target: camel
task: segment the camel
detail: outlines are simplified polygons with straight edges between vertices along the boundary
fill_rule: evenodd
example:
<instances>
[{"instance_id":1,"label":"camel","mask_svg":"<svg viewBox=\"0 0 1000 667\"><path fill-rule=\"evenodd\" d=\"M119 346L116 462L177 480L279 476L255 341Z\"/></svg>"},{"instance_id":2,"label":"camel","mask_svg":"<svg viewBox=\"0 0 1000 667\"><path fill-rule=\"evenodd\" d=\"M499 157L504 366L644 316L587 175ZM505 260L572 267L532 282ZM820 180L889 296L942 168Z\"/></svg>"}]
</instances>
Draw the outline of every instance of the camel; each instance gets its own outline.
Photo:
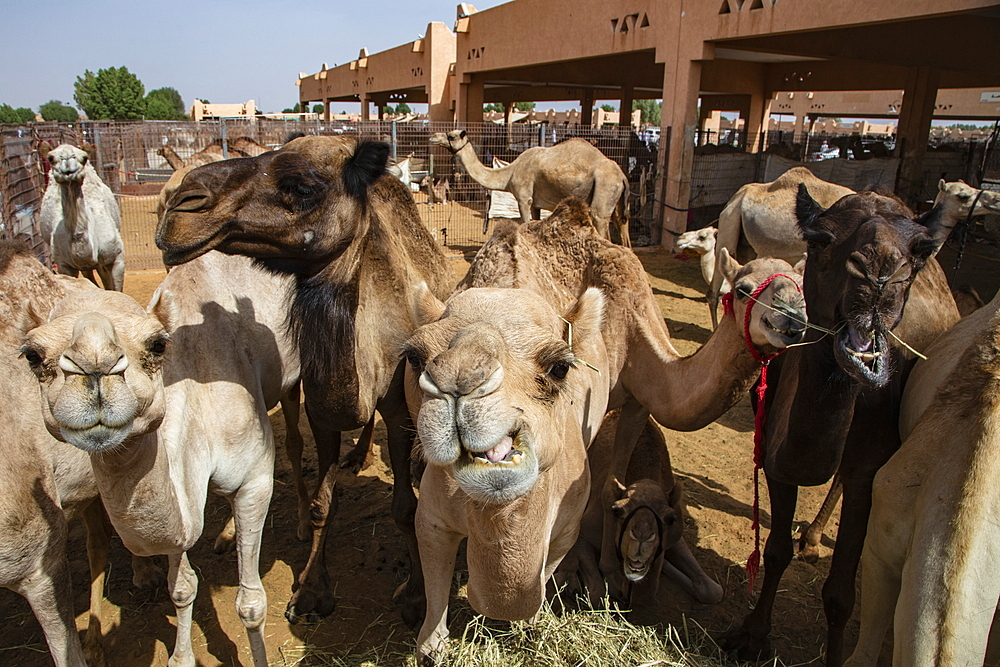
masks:
<instances>
[{"instance_id":1,"label":"camel","mask_svg":"<svg viewBox=\"0 0 1000 667\"><path fill-rule=\"evenodd\" d=\"M30 312L48 312L61 298L73 292L99 292L98 288L85 279L56 276L37 261L25 243L5 241L0 246L0 389L5 407L0 417L0 433L4 433L4 465L0 467L0 484L5 491L0 498L0 520L6 526L0 552L0 584L26 597L41 626L56 667L94 667L104 664L101 621L104 581L110 534L88 457L75 448L52 438L46 429L36 395L37 383L21 357L22 323ZM70 573L66 555L67 523L77 516L82 517L88 530L87 549L91 579L88 630L82 647L76 628ZM155 584L162 574L148 559L133 559L134 583L141 587Z\"/></svg>"},{"instance_id":2,"label":"camel","mask_svg":"<svg viewBox=\"0 0 1000 667\"><path fill-rule=\"evenodd\" d=\"M961 180L953 182L946 182L940 178L938 185L938 192L934 203L942 208L947 219L945 223L951 229L971 218L986 215L992 213L1000 213L1000 193L987 190L982 190L969 186Z\"/></svg>"},{"instance_id":3,"label":"camel","mask_svg":"<svg viewBox=\"0 0 1000 667\"><path fill-rule=\"evenodd\" d=\"M716 245L718 229L712 225L698 230L689 231L679 235L675 244L677 249L689 253L694 253L700 257L700 268L705 282L711 286L716 268ZM720 294L728 294L731 290L731 285L723 279L720 289Z\"/></svg>"},{"instance_id":4,"label":"camel","mask_svg":"<svg viewBox=\"0 0 1000 667\"><path fill-rule=\"evenodd\" d=\"M653 605L657 594L661 570L676 580L699 602L718 603L723 597L723 588L702 571L683 538L685 512L681 486L673 477L667 445L660 429L652 420L648 420L635 446L624 483L618 480L620 496L611 507L616 517L616 553L623 576L629 581L631 592L622 603L635 610ZM604 480L601 475L610 470L618 414L613 411L606 416L598 433L588 452L588 462L593 476L590 494L576 544L561 564L557 576L564 572L570 583L567 592L573 594L587 589L592 607L599 608L606 594L606 587L598 566L602 538L604 509L600 504Z\"/></svg>"},{"instance_id":5,"label":"camel","mask_svg":"<svg viewBox=\"0 0 1000 667\"><path fill-rule=\"evenodd\" d=\"M993 574L1000 544L995 525L998 508L994 482L998 472L996 418L1000 393L1000 294L987 305L943 333L926 351L927 360L918 362L906 385L900 419L901 447L874 477L871 516L862 557L861 633L847 666L874 665L890 622L894 625L893 664L916 665L982 664L1000 594L1000 580Z\"/></svg>"},{"instance_id":6,"label":"camel","mask_svg":"<svg viewBox=\"0 0 1000 667\"><path fill-rule=\"evenodd\" d=\"M168 589L176 609L177 634L169 665L179 667L195 666L191 637L192 609L199 582L186 554L203 533L206 497L209 490L228 498L235 517L239 583L235 609L247 631L255 667L267 666L263 633L268 603L258 570L262 532L272 492L274 445L267 411L298 384L298 361L285 325L290 280L255 267L249 259L212 253L170 272L154 295L147 312L128 296L112 292L67 295L27 335L23 350L40 386L42 411L49 433L88 454L104 505L126 548L138 555L167 554L169 564Z\"/></svg>"},{"instance_id":7,"label":"camel","mask_svg":"<svg viewBox=\"0 0 1000 667\"><path fill-rule=\"evenodd\" d=\"M627 178L619 166L584 139L572 138L550 147L532 147L526 150L507 166L500 168L489 168L481 163L465 130L454 130L447 133L436 133L430 137L431 144L448 148L461 162L471 177L485 189L511 192L517 200L522 222L538 219L540 209L553 210L560 201L569 196L579 197L589 202L597 230L606 238L610 238L609 225L614 222L622 245L630 247L627 207L629 187Z\"/></svg>"},{"instance_id":8,"label":"camel","mask_svg":"<svg viewBox=\"0 0 1000 667\"><path fill-rule=\"evenodd\" d=\"M802 239L795 217L795 204L799 183L807 184L810 195L824 207L828 207L843 196L854 193L851 189L821 180L804 167L794 167L770 183L750 183L742 186L726 205L719 217L716 251L725 248L734 258L742 240L750 245L758 257L773 257L783 259L794 266L806 255L806 244ZM718 324L717 308L724 281L717 264L707 297L714 329Z\"/></svg>"},{"instance_id":9,"label":"camel","mask_svg":"<svg viewBox=\"0 0 1000 667\"><path fill-rule=\"evenodd\" d=\"M104 184L90 162L90 154L96 154L96 147L90 145L84 150L65 143L53 149L48 142L42 142L39 150L40 158L51 163L51 177L43 196L39 219L40 232L49 245L53 260L61 274L75 277L81 274L96 284L94 270L98 274L105 289L122 291L125 266L123 245L120 233L120 212L114 193Z\"/></svg>"},{"instance_id":10,"label":"camel","mask_svg":"<svg viewBox=\"0 0 1000 667\"><path fill-rule=\"evenodd\" d=\"M933 256L948 232L940 205L918 218L896 199L869 192L848 195L824 210L801 184L795 211L809 249L803 285L811 323L831 333L813 329L806 337L809 344L792 349L771 364L772 379L768 392L763 464L771 502L771 531L764 550L764 579L757 603L741 625L723 635L720 644L748 660L768 651L771 611L782 573L792 558L792 524L798 485L821 485L837 472L844 489L840 528L823 597L828 624L826 664L839 667L843 658L843 632L854 606L856 572L862 549L871 501L872 478L899 446L898 418L901 393L915 356L890 338L890 334L919 351L960 318L941 269Z\"/></svg>"},{"instance_id":11,"label":"camel","mask_svg":"<svg viewBox=\"0 0 1000 667\"><path fill-rule=\"evenodd\" d=\"M316 619L332 612L335 603L323 554L336 498L335 478L341 432L365 426L378 410L387 426L389 451L394 477L393 515L403 534L412 560L409 581L399 592L404 621L417 626L423 609L423 587L413 523L416 500L410 481L409 452L414 434L404 399L399 349L414 328L407 297L422 280L441 298L450 289L448 264L422 222L408 188L386 172L389 145L340 136L296 138L277 150L251 159L212 163L191 171L170 199L157 231L157 241L169 266L189 261L212 249L254 257L271 270L296 276L292 321L299 343L306 410L317 443L320 481L311 506L313 548L285 614L291 621Z\"/></svg>"},{"instance_id":12,"label":"camel","mask_svg":"<svg viewBox=\"0 0 1000 667\"><path fill-rule=\"evenodd\" d=\"M180 184L187 173L199 166L224 159L221 138L213 142L203 149L193 154L186 161L179 157L171 146L163 146L156 152L165 158L174 172L162 188L157 201L157 219L162 218L167 200ZM228 143L228 151L229 159L244 157L255 157L267 151L267 147L261 145L248 137L240 137Z\"/></svg>"},{"instance_id":13,"label":"camel","mask_svg":"<svg viewBox=\"0 0 1000 667\"><path fill-rule=\"evenodd\" d=\"M585 449L593 439L606 408L622 408L611 459L615 463L601 491L603 498L617 499L619 479L625 479L632 448L650 413L665 427L691 431L709 424L738 400L758 376L760 366L747 346L743 325L751 293L767 279L772 279L757 298L765 307L750 309L749 334L757 353L770 354L803 337L805 305L789 264L764 257L742 268L733 260L724 267L736 286L733 312L694 356L683 358L675 351L641 264L633 253L599 236L584 201L569 197L546 220L519 225L502 219L445 305L426 290L416 293L413 318L423 325L405 344L407 398L427 465L421 481L416 523L426 587L427 612L416 643L422 656L434 655L447 638L446 614L455 552L462 538L468 536L469 600L476 611L498 619L529 619L542 604L545 582L575 541L589 492ZM601 569L617 592L623 585L614 549L613 514L603 529Z\"/></svg>"}]
</instances>

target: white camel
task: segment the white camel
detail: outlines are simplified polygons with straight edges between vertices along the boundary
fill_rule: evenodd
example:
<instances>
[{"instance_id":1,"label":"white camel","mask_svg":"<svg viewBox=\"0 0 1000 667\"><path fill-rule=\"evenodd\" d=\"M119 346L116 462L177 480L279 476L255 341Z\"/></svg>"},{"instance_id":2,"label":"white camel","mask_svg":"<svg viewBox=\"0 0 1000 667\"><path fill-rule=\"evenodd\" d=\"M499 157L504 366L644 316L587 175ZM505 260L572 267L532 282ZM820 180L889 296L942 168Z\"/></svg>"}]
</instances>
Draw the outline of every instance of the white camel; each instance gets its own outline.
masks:
<instances>
[{"instance_id":1,"label":"white camel","mask_svg":"<svg viewBox=\"0 0 1000 667\"><path fill-rule=\"evenodd\" d=\"M700 256L700 268L705 282L711 287L716 267L716 246L718 229L711 225L702 229L689 231L679 235L676 242L677 249L685 252L690 251ZM720 289L720 294L728 294L731 290L731 285L724 277Z\"/></svg>"},{"instance_id":2,"label":"white camel","mask_svg":"<svg viewBox=\"0 0 1000 667\"><path fill-rule=\"evenodd\" d=\"M192 608L199 582L186 554L203 533L206 496L210 489L230 500L235 520L239 576L236 610L247 631L255 667L267 666L263 631L267 612L266 595L258 573L261 536L272 492L274 447L267 411L297 386L300 365L286 326L290 281L255 267L248 258L211 253L172 270L154 296L147 313L128 296L111 292L65 298L53 310L48 321L29 332L24 346L41 385L43 414L51 433L89 453L100 493L113 523L130 551L141 555L167 554L169 562L168 587L177 613L177 637L169 663L173 667L195 667L191 638ZM299 408L282 401L285 410Z\"/></svg>"},{"instance_id":3,"label":"white camel","mask_svg":"<svg viewBox=\"0 0 1000 667\"><path fill-rule=\"evenodd\" d=\"M39 220L41 234L49 244L53 260L60 273L76 277L81 274L96 284L93 272L97 272L105 289L122 291L125 267L123 244L120 233L120 212L114 193L106 186L90 163L90 156L96 153L96 148L89 144L86 151L66 143L54 149L44 141L39 148L40 157L51 163L50 180L43 197Z\"/></svg>"},{"instance_id":4,"label":"white camel","mask_svg":"<svg viewBox=\"0 0 1000 667\"><path fill-rule=\"evenodd\" d=\"M433 134L429 142L449 149L461 162L472 179L489 190L509 191L516 198L522 222L539 219L541 209L554 210L561 200L573 196L584 200L591 206L591 214L602 237L609 238L609 225L613 223L618 230L622 245L630 247L627 207L629 189L628 180L619 166L586 140L577 138L569 139L550 147L535 146L526 150L507 166L498 168L488 168L480 162L465 129Z\"/></svg>"}]
</instances>

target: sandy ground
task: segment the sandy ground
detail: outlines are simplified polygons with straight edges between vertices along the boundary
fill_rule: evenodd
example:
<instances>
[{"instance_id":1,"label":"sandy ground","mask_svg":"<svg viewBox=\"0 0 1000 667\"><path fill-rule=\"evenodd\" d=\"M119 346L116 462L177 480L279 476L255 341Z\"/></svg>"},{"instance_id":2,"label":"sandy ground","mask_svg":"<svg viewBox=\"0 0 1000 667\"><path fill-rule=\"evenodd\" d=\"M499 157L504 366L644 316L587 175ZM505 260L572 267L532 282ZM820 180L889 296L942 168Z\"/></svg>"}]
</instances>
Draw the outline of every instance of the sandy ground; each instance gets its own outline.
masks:
<instances>
[{"instance_id":1,"label":"sandy ground","mask_svg":"<svg viewBox=\"0 0 1000 667\"><path fill-rule=\"evenodd\" d=\"M391 478L383 448L386 433L380 423L376 430L377 454L375 463L356 477L345 473L340 480L340 505L327 555L338 606L333 615L317 626L289 625L282 615L295 579L305 562L309 546L296 540L294 490L284 451L284 430L280 410L272 414L278 451L273 500L265 530L260 568L268 596L267 645L273 665L309 664L296 662L306 642L335 654L411 649L414 637L401 622L391 600L392 591L406 578L406 550L390 517ZM741 566L753 547L750 514L752 498L752 416L746 399L713 424L695 433L665 432L676 474L684 483L690 511L686 535L703 567L725 587L727 597L718 605L697 604L671 581L662 586L658 619L679 624L685 616L716 635L740 621L752 602ZM252 665L244 631L235 613L236 554L215 555L211 543L228 516L228 505L217 497L209 501L205 535L189 556L201 582L194 610L194 645L200 666ZM132 585L127 551L115 537L112 549L105 618L107 664L141 667L165 665L174 640L174 609L165 589L138 592ZM825 630L820 593L829 564L829 548L816 566L794 561L786 573L775 610L773 635L776 653L787 665L812 661L821 653ZM661 250L639 253L678 350L691 354L711 333L697 261L682 261ZM0 595L0 663L28 667L51 665L42 633L24 599L4 589ZM84 630L87 604L85 530L78 523L71 531L69 548L79 629ZM128 273L125 291L145 304L164 275L162 271ZM797 521L808 522L818 507L827 489L819 487L801 491ZM307 483L315 483L315 457L311 436L305 428ZM848 626L848 645L853 646L857 632L857 620ZM460 256L454 262L456 280L466 267ZM763 513L764 536L769 528L769 514ZM829 533L835 535L836 517Z\"/></svg>"}]
</instances>

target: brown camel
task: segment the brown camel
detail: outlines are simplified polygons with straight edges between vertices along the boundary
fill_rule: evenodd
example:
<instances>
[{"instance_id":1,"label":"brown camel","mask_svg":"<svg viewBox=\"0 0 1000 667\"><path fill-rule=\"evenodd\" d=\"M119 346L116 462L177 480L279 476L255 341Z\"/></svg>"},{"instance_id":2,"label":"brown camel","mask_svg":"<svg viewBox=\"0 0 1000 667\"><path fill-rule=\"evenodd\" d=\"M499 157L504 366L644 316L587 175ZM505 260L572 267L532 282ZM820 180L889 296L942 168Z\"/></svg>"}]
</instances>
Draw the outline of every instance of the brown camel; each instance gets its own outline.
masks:
<instances>
[{"instance_id":1,"label":"brown camel","mask_svg":"<svg viewBox=\"0 0 1000 667\"><path fill-rule=\"evenodd\" d=\"M199 580L186 555L203 534L206 497L210 490L228 498L235 518L238 579L236 610L247 632L255 667L268 665L263 634L268 602L258 571L261 539L272 491L274 448L268 410L297 385L299 367L293 341L286 331L287 297L292 280L262 270L246 258L210 253L170 272L154 296L148 313L127 295L112 292L68 294L26 337L24 353L41 386L42 410L49 432L87 454L104 504L126 548L141 555L165 554L169 560L168 589L176 609L177 633L169 664L178 667L195 667L191 636L193 607Z\"/></svg>"},{"instance_id":2,"label":"brown camel","mask_svg":"<svg viewBox=\"0 0 1000 667\"><path fill-rule=\"evenodd\" d=\"M828 207L842 197L853 193L851 189L821 180L804 167L794 167L770 183L750 183L742 186L726 205L719 217L716 245L717 253L725 247L734 258L742 240L751 246L757 257L773 257L780 258L794 265L806 255L806 243L802 239L795 217L795 204L799 185L805 183L811 196L823 206ZM717 307L723 279L717 265L708 294L708 302L714 328L718 324Z\"/></svg>"},{"instance_id":3,"label":"brown camel","mask_svg":"<svg viewBox=\"0 0 1000 667\"><path fill-rule=\"evenodd\" d=\"M407 294L423 280L440 297L449 289L449 268L422 221L407 187L386 172L388 145L341 137L300 137L275 151L251 159L211 163L190 172L170 200L156 238L168 264L184 263L212 249L254 257L272 270L297 277L291 322L298 337L307 414L318 445L320 483L312 504L313 547L285 615L291 619L324 617L335 607L323 551L335 502L335 464L339 456L341 432L365 426L378 410L386 424L394 479L393 515L405 536L411 559L411 576L402 598L404 620L416 626L423 610L422 581L413 526L416 499L410 483L409 454L413 431L403 396L399 346L416 327L407 308Z\"/></svg>"},{"instance_id":4,"label":"brown camel","mask_svg":"<svg viewBox=\"0 0 1000 667\"><path fill-rule=\"evenodd\" d=\"M804 300L789 264L763 258L743 267L732 261L725 268L735 285L734 317L726 317L709 341L690 358L677 355L641 264L633 253L597 235L585 202L573 197L562 202L548 219L524 224L500 222L445 306L425 292L418 295L414 318L424 324L406 344L407 396L428 465L422 479L417 532L427 588L427 614L418 637L418 652L432 655L447 637L446 615L455 551L462 537L468 536L469 600L476 610L494 618L519 619L531 617L543 602L544 584L576 538L589 491L585 449L593 439L606 407L623 407L611 458L615 465L603 484L602 497L619 498L618 479L625 479L631 450L650 414L668 428L691 430L706 426L736 402L755 380L760 370L744 339L743 324L751 293L769 277L774 278L757 299L768 306L751 310L750 336L758 353L770 353L800 339L804 330ZM611 519L605 518L601 569L618 592L624 585L614 550L612 502L601 501ZM574 325L563 325L560 314Z\"/></svg>"},{"instance_id":5,"label":"brown camel","mask_svg":"<svg viewBox=\"0 0 1000 667\"><path fill-rule=\"evenodd\" d=\"M926 349L927 360L918 361L904 389L900 432L903 444L875 476L870 520L862 558L861 630L856 649L845 664L853 666L875 665L889 624L893 624L893 663L904 665L983 665L1000 595L1000 582L995 565L1000 555L1000 538L996 518L1000 512L995 484L1000 470L998 420L1000 386L1000 294L990 304L951 328Z\"/></svg>"},{"instance_id":6,"label":"brown camel","mask_svg":"<svg viewBox=\"0 0 1000 667\"><path fill-rule=\"evenodd\" d=\"M960 319L944 276L933 255L947 234L940 206L918 219L896 199L867 192L846 196L825 210L816 202L802 184L795 212L809 249L804 285L811 323L833 333L809 332L806 346L795 347L772 364L773 377L768 391L764 463L771 504L771 530L764 552L764 579L756 606L739 627L723 635L722 645L749 659L769 651L771 610L783 571L792 557L791 526L799 485L821 485L837 472L844 488L839 532L830 572L822 592L828 622L827 665L839 666L843 658L843 632L854 606L855 578L867 526L873 476L899 446L898 422L900 395L915 356L890 340L890 334L917 349L925 349L936 336Z\"/></svg>"},{"instance_id":7,"label":"brown camel","mask_svg":"<svg viewBox=\"0 0 1000 667\"><path fill-rule=\"evenodd\" d=\"M572 196L586 200L590 205L597 229L605 238L609 238L609 225L614 222L622 244L630 247L627 208L629 187L627 178L619 166L584 139L572 138L550 147L530 147L507 166L499 168L488 168L480 162L465 130L454 130L447 133L435 133L430 140L432 144L445 147L457 156L473 180L489 190L500 190L512 193L517 200L522 222L540 218L540 209L553 210L562 199Z\"/></svg>"},{"instance_id":8,"label":"brown camel","mask_svg":"<svg viewBox=\"0 0 1000 667\"><path fill-rule=\"evenodd\" d=\"M101 293L91 282L82 279L56 276L38 262L24 243L0 241L0 393L5 407L0 416L4 462L0 467L0 521L5 526L0 549L0 584L26 597L43 631L56 667L104 666L101 616L110 532L89 459L84 453L53 438L46 429L37 397L37 382L21 357L22 322L29 320L32 313L47 312L63 297L72 293ZM90 613L87 633L82 648L76 628L70 572L66 556L67 522L76 516L82 517L87 527L87 550L90 569ZM164 576L148 559L133 558L134 584L142 586L154 584Z\"/></svg>"},{"instance_id":9,"label":"brown camel","mask_svg":"<svg viewBox=\"0 0 1000 667\"><path fill-rule=\"evenodd\" d=\"M667 445L661 430L652 420L648 420L635 446L626 479L619 482L620 498L611 506L616 518L616 553L623 576L629 581L630 595L619 601L631 608L641 610L655 603L661 571L676 580L697 600L704 603L717 603L723 598L723 588L702 571L683 538L685 507L681 486L673 477ZM604 579L599 570L599 553L603 537L604 508L600 504L605 475L610 471L618 413L613 411L606 416L598 434L588 450L588 459L592 476L591 490L577 542L560 566L557 577L562 573L571 582L566 592L573 594L586 589L593 607L598 608L606 594Z\"/></svg>"}]
</instances>

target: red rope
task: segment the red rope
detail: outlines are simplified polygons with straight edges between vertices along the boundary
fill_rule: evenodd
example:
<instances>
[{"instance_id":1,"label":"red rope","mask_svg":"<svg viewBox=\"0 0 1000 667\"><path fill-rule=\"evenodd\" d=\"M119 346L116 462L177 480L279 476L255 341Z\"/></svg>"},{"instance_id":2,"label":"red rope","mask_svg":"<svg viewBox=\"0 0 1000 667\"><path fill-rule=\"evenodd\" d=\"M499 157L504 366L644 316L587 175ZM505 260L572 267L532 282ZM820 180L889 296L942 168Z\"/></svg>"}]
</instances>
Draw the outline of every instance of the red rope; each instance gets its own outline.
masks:
<instances>
[{"instance_id":1,"label":"red rope","mask_svg":"<svg viewBox=\"0 0 1000 667\"><path fill-rule=\"evenodd\" d=\"M776 277L780 276L788 278L798 287L797 281L784 274L779 273L772 275L762 282L751 295L744 317L744 336L747 347L754 359L761 364L760 380L757 389L757 408L755 416L754 449L753 459L754 463L754 495L752 511L752 526L755 532L755 548L747 560L746 569L748 577L748 589L751 593L759 571L761 558L760 543L759 499L759 472L763 464L763 444L765 420L765 395L767 387L767 372L770 361L783 353L783 349L772 355L765 356L758 353L753 344L750 333L750 323L752 310L759 296ZM723 297L724 313L735 316L732 303L732 292Z\"/></svg>"}]
</instances>

